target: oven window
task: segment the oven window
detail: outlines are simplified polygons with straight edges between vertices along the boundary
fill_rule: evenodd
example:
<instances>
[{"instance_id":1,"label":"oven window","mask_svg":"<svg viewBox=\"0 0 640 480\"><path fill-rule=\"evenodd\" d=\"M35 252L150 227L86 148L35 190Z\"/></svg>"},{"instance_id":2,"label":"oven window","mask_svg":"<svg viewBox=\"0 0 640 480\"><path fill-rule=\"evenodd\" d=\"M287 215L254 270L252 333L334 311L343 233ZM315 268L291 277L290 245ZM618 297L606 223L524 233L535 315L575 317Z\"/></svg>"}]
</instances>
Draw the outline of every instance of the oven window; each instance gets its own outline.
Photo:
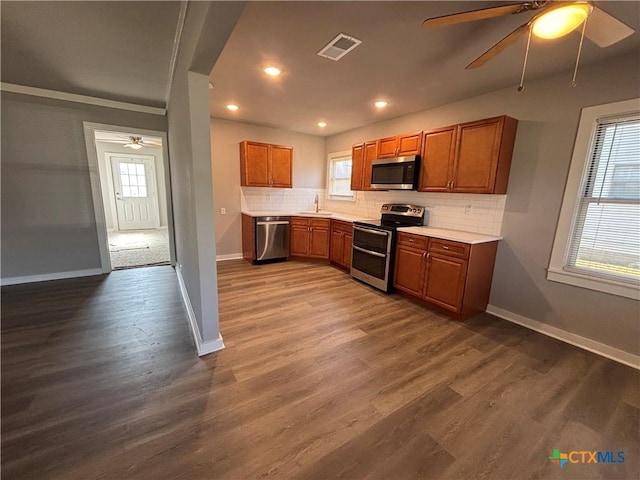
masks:
<instances>
[{"instance_id":1,"label":"oven window","mask_svg":"<svg viewBox=\"0 0 640 480\"><path fill-rule=\"evenodd\" d=\"M360 271L385 281L386 262L387 258L378 257L353 249L352 268Z\"/></svg>"},{"instance_id":2,"label":"oven window","mask_svg":"<svg viewBox=\"0 0 640 480\"><path fill-rule=\"evenodd\" d=\"M372 179L371 183L376 184L403 184L405 175L405 165L401 164L390 165L374 165L372 169Z\"/></svg>"},{"instance_id":3,"label":"oven window","mask_svg":"<svg viewBox=\"0 0 640 480\"><path fill-rule=\"evenodd\" d=\"M384 231L373 233L361 230L355 227L353 231L353 244L365 249L374 251L380 253L386 254L387 252L389 233Z\"/></svg>"}]
</instances>

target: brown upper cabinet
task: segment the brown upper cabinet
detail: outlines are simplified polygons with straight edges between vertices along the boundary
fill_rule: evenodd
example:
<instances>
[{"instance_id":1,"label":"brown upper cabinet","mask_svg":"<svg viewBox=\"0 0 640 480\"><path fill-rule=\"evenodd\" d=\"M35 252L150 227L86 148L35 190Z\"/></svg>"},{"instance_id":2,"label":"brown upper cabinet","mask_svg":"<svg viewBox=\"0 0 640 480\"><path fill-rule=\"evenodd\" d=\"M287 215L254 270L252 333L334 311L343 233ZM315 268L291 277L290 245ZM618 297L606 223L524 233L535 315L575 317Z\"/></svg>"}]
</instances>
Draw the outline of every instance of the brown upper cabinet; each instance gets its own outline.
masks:
<instances>
[{"instance_id":1,"label":"brown upper cabinet","mask_svg":"<svg viewBox=\"0 0 640 480\"><path fill-rule=\"evenodd\" d=\"M293 148L289 146L274 145L249 141L244 141L240 143L240 159L241 181L241 186L271 187L292 188L292 170Z\"/></svg>"},{"instance_id":2,"label":"brown upper cabinet","mask_svg":"<svg viewBox=\"0 0 640 480\"><path fill-rule=\"evenodd\" d=\"M353 145L352 150L352 165L351 190L354 191L370 190L372 169L372 162L377 159L378 151L378 140Z\"/></svg>"},{"instance_id":3,"label":"brown upper cabinet","mask_svg":"<svg viewBox=\"0 0 640 480\"><path fill-rule=\"evenodd\" d=\"M422 132L414 132L416 133L405 134L383 138L378 140L378 147L377 158L388 158L412 155L419 155L421 150Z\"/></svg>"},{"instance_id":4,"label":"brown upper cabinet","mask_svg":"<svg viewBox=\"0 0 640 480\"><path fill-rule=\"evenodd\" d=\"M418 191L441 192L499 194L506 193L518 121L506 115L423 132L422 165Z\"/></svg>"},{"instance_id":5,"label":"brown upper cabinet","mask_svg":"<svg viewBox=\"0 0 640 480\"><path fill-rule=\"evenodd\" d=\"M352 146L352 164L351 183L350 190L355 191L362 190L363 173L364 157L364 144L360 143Z\"/></svg>"}]
</instances>

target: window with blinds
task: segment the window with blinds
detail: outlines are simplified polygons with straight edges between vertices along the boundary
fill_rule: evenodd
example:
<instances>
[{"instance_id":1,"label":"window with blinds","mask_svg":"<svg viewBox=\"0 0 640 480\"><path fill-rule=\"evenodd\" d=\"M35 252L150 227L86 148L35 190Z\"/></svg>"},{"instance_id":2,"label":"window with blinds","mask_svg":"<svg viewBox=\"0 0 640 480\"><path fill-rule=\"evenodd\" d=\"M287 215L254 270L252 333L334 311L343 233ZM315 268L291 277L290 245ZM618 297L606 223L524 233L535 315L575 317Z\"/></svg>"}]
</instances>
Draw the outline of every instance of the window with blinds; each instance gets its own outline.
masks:
<instances>
[{"instance_id":1,"label":"window with blinds","mask_svg":"<svg viewBox=\"0 0 640 480\"><path fill-rule=\"evenodd\" d=\"M602 118L597 121L582 184L581 196L577 205L574 223L569 241L567 256L564 270L623 282L640 283L640 113L621 117Z\"/></svg>"}]
</instances>

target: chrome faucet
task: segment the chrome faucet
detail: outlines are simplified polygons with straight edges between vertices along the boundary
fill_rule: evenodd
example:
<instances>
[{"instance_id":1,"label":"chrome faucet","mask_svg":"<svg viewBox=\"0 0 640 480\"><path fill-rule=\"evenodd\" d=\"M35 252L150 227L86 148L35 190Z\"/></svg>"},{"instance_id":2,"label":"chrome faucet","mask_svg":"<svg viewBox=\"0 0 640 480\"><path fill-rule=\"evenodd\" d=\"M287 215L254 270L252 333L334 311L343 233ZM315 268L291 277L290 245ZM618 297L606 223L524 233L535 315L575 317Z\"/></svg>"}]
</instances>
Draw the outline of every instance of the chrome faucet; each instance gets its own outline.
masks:
<instances>
[{"instance_id":1,"label":"chrome faucet","mask_svg":"<svg viewBox=\"0 0 640 480\"><path fill-rule=\"evenodd\" d=\"M315 196L314 205L315 203L315 210L317 214L319 211L319 198L317 193Z\"/></svg>"}]
</instances>

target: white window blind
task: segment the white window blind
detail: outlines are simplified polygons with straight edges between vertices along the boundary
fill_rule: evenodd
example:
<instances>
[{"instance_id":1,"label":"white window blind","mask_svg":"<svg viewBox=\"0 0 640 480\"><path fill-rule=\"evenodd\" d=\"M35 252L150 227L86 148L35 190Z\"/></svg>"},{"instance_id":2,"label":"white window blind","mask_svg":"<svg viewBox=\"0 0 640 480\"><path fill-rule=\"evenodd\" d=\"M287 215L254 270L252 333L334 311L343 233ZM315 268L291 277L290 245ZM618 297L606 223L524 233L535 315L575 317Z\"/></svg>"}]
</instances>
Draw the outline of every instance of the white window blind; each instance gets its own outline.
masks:
<instances>
[{"instance_id":1,"label":"white window blind","mask_svg":"<svg viewBox=\"0 0 640 480\"><path fill-rule=\"evenodd\" d=\"M352 161L351 156L338 156L330 155L329 162L329 196L332 197L345 198L349 199L353 198L353 193L350 188L351 182L351 177Z\"/></svg>"},{"instance_id":2,"label":"white window blind","mask_svg":"<svg viewBox=\"0 0 640 480\"><path fill-rule=\"evenodd\" d=\"M583 185L568 248L565 270L602 278L640 284L640 113L629 116L598 119L586 169L583 180Z\"/></svg>"}]
</instances>

